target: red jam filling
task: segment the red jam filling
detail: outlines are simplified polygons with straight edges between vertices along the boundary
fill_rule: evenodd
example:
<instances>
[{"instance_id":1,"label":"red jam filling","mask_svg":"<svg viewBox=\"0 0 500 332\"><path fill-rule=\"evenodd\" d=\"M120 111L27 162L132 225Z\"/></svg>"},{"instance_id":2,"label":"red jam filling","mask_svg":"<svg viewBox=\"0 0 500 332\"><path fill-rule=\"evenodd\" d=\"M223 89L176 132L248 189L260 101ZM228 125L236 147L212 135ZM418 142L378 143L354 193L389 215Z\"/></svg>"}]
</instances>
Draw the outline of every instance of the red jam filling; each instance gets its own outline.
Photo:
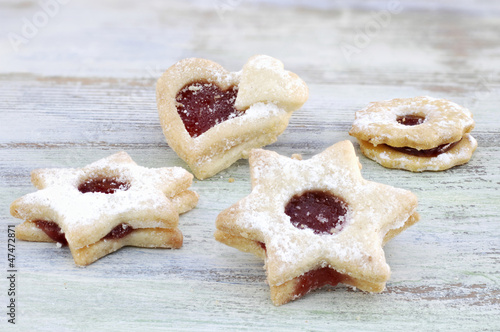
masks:
<instances>
[{"instance_id":1,"label":"red jam filling","mask_svg":"<svg viewBox=\"0 0 500 332\"><path fill-rule=\"evenodd\" d=\"M122 223L113 228L103 239L106 240L116 239L120 239L126 236L131 233L134 229L134 228L127 224L123 223Z\"/></svg>"},{"instance_id":2,"label":"red jam filling","mask_svg":"<svg viewBox=\"0 0 500 332\"><path fill-rule=\"evenodd\" d=\"M410 115L400 116L396 119L398 123L399 123L406 126L413 126L422 124L425 120L425 117L414 115L408 114Z\"/></svg>"},{"instance_id":3,"label":"red jam filling","mask_svg":"<svg viewBox=\"0 0 500 332\"><path fill-rule=\"evenodd\" d=\"M61 229L55 222L42 220L38 220L34 222L38 228L42 230L53 240L63 245L67 245L67 241L64 233Z\"/></svg>"},{"instance_id":4,"label":"red jam filling","mask_svg":"<svg viewBox=\"0 0 500 332\"><path fill-rule=\"evenodd\" d=\"M86 181L79 185L78 190L82 193L96 193L112 194L119 190L123 190L124 191L130 189L130 183L126 182L119 181L114 178L98 177L100 178L92 178Z\"/></svg>"},{"instance_id":5,"label":"red jam filling","mask_svg":"<svg viewBox=\"0 0 500 332\"><path fill-rule=\"evenodd\" d=\"M290 217L292 225L300 229L308 228L313 230L315 234L332 234L341 231L345 220L345 216L347 212L347 204L341 199L329 193L322 191L308 191L302 194L293 196L287 204L285 208L285 213Z\"/></svg>"},{"instance_id":6,"label":"red jam filling","mask_svg":"<svg viewBox=\"0 0 500 332\"><path fill-rule=\"evenodd\" d=\"M234 86L223 92L216 84L197 82L186 86L179 91L176 97L178 113L191 137L197 137L216 125L229 119L243 114L243 112L236 110L234 106L237 97L238 87Z\"/></svg>"},{"instance_id":7,"label":"red jam filling","mask_svg":"<svg viewBox=\"0 0 500 332\"><path fill-rule=\"evenodd\" d=\"M35 223L37 227L43 231L53 240L63 245L67 245L67 241L64 233L59 226L55 222L42 220L36 220ZM103 239L105 240L120 239L126 236L132 232L134 228L127 224L122 223L113 228Z\"/></svg>"},{"instance_id":8,"label":"red jam filling","mask_svg":"<svg viewBox=\"0 0 500 332\"><path fill-rule=\"evenodd\" d=\"M448 151L458 144L460 141L455 142L441 145L435 148L423 150L420 150L408 147L395 147L389 146L393 149L400 152L411 155L421 157L435 157L439 155Z\"/></svg>"},{"instance_id":9,"label":"red jam filling","mask_svg":"<svg viewBox=\"0 0 500 332\"><path fill-rule=\"evenodd\" d=\"M313 290L323 287L327 285L335 286L343 280L343 275L335 270L328 267L324 267L309 271L300 276L297 283L294 295L298 297L302 296Z\"/></svg>"}]
</instances>

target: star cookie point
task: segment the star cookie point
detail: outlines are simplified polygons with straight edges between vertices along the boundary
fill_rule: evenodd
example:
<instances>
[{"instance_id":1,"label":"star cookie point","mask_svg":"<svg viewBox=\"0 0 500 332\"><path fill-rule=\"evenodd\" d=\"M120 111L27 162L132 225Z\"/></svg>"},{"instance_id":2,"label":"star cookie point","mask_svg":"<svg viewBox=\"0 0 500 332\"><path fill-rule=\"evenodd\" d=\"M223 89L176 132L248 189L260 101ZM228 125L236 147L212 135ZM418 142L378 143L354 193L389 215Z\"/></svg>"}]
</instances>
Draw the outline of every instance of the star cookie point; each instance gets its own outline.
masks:
<instances>
[{"instance_id":1,"label":"star cookie point","mask_svg":"<svg viewBox=\"0 0 500 332\"><path fill-rule=\"evenodd\" d=\"M32 172L32 181L39 190L15 200L11 205L11 215L26 221L16 227L16 237L28 241L67 242L77 265L87 265L107 254L127 245L147 247L179 248L182 244L182 234L178 228L179 214L194 208L198 200L198 195L189 189L193 176L186 171L177 167L153 169L139 166L123 151L90 164L82 168L66 169L40 169Z\"/></svg>"},{"instance_id":2,"label":"star cookie point","mask_svg":"<svg viewBox=\"0 0 500 332\"><path fill-rule=\"evenodd\" d=\"M252 193L222 212L216 220L216 240L247 252L251 252L264 259L268 282L271 288L271 296L274 303L280 305L299 297L316 288L329 284L345 283L369 292L381 292L391 273L382 248L385 242L418 220L416 196L409 191L365 180L361 176L359 163L351 142L345 141L336 144L308 160L298 160L281 156L274 152L259 149L251 151L250 162L252 181Z\"/></svg>"}]
</instances>

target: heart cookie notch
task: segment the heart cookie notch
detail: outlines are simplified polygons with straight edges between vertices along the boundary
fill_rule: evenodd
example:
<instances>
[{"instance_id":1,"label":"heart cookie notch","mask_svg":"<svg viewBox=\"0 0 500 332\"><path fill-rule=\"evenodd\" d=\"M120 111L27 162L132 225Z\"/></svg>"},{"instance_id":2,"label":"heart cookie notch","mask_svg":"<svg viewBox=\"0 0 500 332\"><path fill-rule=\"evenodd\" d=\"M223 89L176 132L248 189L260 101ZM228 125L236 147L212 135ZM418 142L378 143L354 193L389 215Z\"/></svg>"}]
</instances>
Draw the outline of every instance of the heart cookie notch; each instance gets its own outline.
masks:
<instances>
[{"instance_id":1,"label":"heart cookie notch","mask_svg":"<svg viewBox=\"0 0 500 332\"><path fill-rule=\"evenodd\" d=\"M165 71L158 81L156 90L158 110L162 128L168 144L189 166L198 179L205 179L228 167L240 158L247 158L250 150L273 143L286 128L292 113L303 105L308 97L308 86L295 74L285 70L281 61L265 55L257 55L250 58L240 72L229 72L217 63L205 59L191 58L179 61Z\"/></svg>"}]
</instances>

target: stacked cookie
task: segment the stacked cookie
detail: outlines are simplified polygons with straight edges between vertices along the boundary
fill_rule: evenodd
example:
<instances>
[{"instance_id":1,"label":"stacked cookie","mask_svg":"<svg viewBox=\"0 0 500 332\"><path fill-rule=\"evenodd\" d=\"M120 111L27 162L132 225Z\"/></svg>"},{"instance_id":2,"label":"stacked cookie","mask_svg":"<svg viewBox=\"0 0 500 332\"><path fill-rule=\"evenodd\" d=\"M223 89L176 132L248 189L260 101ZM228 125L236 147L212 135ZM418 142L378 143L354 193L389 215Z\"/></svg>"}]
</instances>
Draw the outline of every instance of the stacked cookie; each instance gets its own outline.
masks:
<instances>
[{"instance_id":1,"label":"stacked cookie","mask_svg":"<svg viewBox=\"0 0 500 332\"><path fill-rule=\"evenodd\" d=\"M349 134L357 138L362 152L369 158L376 161L385 167L403 169L415 172L428 171L440 171L468 162L477 146L477 142L469 133L475 127L471 112L467 109L447 100L428 97L414 97L416 98L398 99L372 103L367 107L357 112Z\"/></svg>"},{"instance_id":2,"label":"stacked cookie","mask_svg":"<svg viewBox=\"0 0 500 332\"><path fill-rule=\"evenodd\" d=\"M28 241L55 242L69 246L76 265L87 265L108 254L126 246L165 248L181 248L184 238L178 227L179 214L191 210L197 204L198 195L189 189L193 176L182 168L165 168L151 169L139 166L123 151L79 169L39 169L32 172L32 182L39 191L23 196L11 204L11 214L26 221L16 227L16 238Z\"/></svg>"}]
</instances>

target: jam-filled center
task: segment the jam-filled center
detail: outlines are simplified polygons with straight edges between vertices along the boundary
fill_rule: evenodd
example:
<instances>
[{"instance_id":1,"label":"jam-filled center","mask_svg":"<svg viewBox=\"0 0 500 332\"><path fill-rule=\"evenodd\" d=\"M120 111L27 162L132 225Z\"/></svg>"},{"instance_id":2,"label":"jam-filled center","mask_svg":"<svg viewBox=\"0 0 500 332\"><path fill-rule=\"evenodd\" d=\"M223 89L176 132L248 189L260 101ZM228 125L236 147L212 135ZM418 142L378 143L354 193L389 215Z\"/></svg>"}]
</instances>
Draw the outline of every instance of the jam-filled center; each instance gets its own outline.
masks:
<instances>
[{"instance_id":1,"label":"jam-filled center","mask_svg":"<svg viewBox=\"0 0 500 332\"><path fill-rule=\"evenodd\" d=\"M440 145L434 148L422 150L420 150L408 147L395 147L389 146L393 149L400 152L411 155L419 157L436 157L441 154L445 153L457 145L460 141L456 141L458 142L449 143Z\"/></svg>"},{"instance_id":2,"label":"jam-filled center","mask_svg":"<svg viewBox=\"0 0 500 332\"><path fill-rule=\"evenodd\" d=\"M409 114L407 115L397 117L396 121L401 124L407 126L413 126L422 124L425 120L425 117L416 115Z\"/></svg>"},{"instance_id":3,"label":"jam-filled center","mask_svg":"<svg viewBox=\"0 0 500 332\"><path fill-rule=\"evenodd\" d=\"M64 245L68 245L67 240L64 233L57 223L52 221L42 220L36 220L35 225L44 232L48 236L53 240ZM107 235L102 238L106 240L120 239L128 235L134 231L134 228L128 224L122 223L113 228Z\"/></svg>"},{"instance_id":4,"label":"jam-filled center","mask_svg":"<svg viewBox=\"0 0 500 332\"><path fill-rule=\"evenodd\" d=\"M46 235L47 235L53 240L63 245L67 245L67 241L65 237L65 234L57 224L57 223L50 221L42 220L38 220L34 222L38 228L44 231Z\"/></svg>"},{"instance_id":5,"label":"jam-filled center","mask_svg":"<svg viewBox=\"0 0 500 332\"><path fill-rule=\"evenodd\" d=\"M125 191L130 188L130 183L123 181L117 180L116 178L108 177L99 177L93 178L87 180L79 185L78 190L82 193L99 193L112 194L119 190Z\"/></svg>"},{"instance_id":6,"label":"jam-filled center","mask_svg":"<svg viewBox=\"0 0 500 332\"><path fill-rule=\"evenodd\" d=\"M312 229L315 234L333 234L341 231L346 220L347 208L347 204L341 199L327 192L319 191L308 191L299 195L293 196L287 204L285 208L285 212L290 218L292 225L300 229Z\"/></svg>"},{"instance_id":7,"label":"jam-filled center","mask_svg":"<svg viewBox=\"0 0 500 332\"><path fill-rule=\"evenodd\" d=\"M107 240L116 239L120 239L126 236L131 233L134 229L134 228L127 224L123 223L122 223L113 228L103 239Z\"/></svg>"},{"instance_id":8,"label":"jam-filled center","mask_svg":"<svg viewBox=\"0 0 500 332\"><path fill-rule=\"evenodd\" d=\"M316 289L321 288L327 285L335 286L340 283L344 281L345 276L335 270L328 267L318 268L318 269L309 271L299 277L296 287L294 296L295 295L299 297L304 295L311 291Z\"/></svg>"},{"instance_id":9,"label":"jam-filled center","mask_svg":"<svg viewBox=\"0 0 500 332\"><path fill-rule=\"evenodd\" d=\"M237 97L238 87L234 86L223 92L216 84L197 82L187 85L178 92L176 97L177 105L177 111L186 129L191 137L197 137L216 125L229 119L243 114L243 112L237 110L234 106Z\"/></svg>"}]
</instances>

